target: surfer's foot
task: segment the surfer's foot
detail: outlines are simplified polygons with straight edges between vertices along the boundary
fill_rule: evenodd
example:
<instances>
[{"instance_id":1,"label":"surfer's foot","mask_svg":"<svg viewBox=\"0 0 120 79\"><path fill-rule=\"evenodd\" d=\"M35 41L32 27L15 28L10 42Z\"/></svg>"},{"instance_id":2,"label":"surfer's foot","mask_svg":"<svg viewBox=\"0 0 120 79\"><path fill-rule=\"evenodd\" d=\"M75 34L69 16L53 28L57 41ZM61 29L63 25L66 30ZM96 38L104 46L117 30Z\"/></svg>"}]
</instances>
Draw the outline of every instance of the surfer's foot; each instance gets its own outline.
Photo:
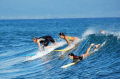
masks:
<instances>
[{"instance_id":1,"label":"surfer's foot","mask_svg":"<svg viewBox=\"0 0 120 79\"><path fill-rule=\"evenodd\" d=\"M97 48L101 45L99 44L94 46L96 47Z\"/></svg>"},{"instance_id":2,"label":"surfer's foot","mask_svg":"<svg viewBox=\"0 0 120 79\"><path fill-rule=\"evenodd\" d=\"M97 45L95 45L95 49L93 50L97 50L97 48L101 45L99 44Z\"/></svg>"}]
</instances>

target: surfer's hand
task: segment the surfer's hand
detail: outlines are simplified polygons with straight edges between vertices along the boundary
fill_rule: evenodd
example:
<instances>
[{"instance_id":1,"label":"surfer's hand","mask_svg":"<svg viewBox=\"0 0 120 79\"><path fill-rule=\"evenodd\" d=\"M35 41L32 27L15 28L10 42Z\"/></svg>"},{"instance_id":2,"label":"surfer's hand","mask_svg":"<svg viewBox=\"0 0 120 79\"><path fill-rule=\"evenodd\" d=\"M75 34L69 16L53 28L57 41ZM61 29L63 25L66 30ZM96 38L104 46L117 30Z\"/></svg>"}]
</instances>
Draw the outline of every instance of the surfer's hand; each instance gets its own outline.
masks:
<instances>
[{"instance_id":1,"label":"surfer's hand","mask_svg":"<svg viewBox=\"0 0 120 79\"><path fill-rule=\"evenodd\" d=\"M39 49L40 52L43 52L41 51L43 50Z\"/></svg>"}]
</instances>

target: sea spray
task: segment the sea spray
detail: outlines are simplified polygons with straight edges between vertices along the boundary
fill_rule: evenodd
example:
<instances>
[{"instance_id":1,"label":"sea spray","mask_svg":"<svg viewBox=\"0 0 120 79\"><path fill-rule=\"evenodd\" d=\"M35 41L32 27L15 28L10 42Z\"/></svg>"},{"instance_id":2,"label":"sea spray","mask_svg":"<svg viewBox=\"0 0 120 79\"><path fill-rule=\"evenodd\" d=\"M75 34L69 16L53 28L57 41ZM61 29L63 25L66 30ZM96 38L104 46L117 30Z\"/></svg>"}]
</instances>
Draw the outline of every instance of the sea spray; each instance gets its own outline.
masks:
<instances>
[{"instance_id":1,"label":"sea spray","mask_svg":"<svg viewBox=\"0 0 120 79\"><path fill-rule=\"evenodd\" d=\"M35 56L27 57L27 59L25 61L33 60L41 57L46 55L47 54L51 52L55 49L60 47L66 44L65 42L58 42L58 45L54 45L56 46L52 48L47 48L43 51L42 52L38 51L37 52Z\"/></svg>"}]
</instances>

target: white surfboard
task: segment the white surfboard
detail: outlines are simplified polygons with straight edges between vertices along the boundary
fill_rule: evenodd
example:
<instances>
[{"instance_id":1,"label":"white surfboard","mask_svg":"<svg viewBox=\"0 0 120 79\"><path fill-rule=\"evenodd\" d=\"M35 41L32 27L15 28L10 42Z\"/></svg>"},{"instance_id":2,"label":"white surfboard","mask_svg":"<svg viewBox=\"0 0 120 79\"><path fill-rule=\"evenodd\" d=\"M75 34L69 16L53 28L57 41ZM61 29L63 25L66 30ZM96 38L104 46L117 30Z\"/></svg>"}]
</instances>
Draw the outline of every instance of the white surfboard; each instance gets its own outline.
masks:
<instances>
[{"instance_id":1,"label":"white surfboard","mask_svg":"<svg viewBox=\"0 0 120 79\"><path fill-rule=\"evenodd\" d=\"M73 62L71 63L70 63L61 67L62 68L66 68L75 64L77 63Z\"/></svg>"}]
</instances>

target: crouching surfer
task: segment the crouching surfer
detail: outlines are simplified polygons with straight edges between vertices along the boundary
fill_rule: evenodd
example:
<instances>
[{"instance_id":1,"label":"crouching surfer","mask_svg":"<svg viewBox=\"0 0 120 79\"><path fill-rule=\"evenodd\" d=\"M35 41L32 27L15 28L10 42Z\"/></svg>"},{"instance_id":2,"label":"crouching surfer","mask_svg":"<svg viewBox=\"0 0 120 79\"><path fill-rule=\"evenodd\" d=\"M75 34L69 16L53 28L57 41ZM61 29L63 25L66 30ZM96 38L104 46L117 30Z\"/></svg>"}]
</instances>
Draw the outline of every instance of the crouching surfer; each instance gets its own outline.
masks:
<instances>
[{"instance_id":1,"label":"crouching surfer","mask_svg":"<svg viewBox=\"0 0 120 79\"><path fill-rule=\"evenodd\" d=\"M38 38L36 37L33 38L33 42L38 44L39 50L42 51L40 44L42 44L42 45L45 50L46 46L48 48L55 47L53 46L48 46L49 42L52 42L55 46L57 44L54 39L50 36L45 36L41 37Z\"/></svg>"}]
</instances>

